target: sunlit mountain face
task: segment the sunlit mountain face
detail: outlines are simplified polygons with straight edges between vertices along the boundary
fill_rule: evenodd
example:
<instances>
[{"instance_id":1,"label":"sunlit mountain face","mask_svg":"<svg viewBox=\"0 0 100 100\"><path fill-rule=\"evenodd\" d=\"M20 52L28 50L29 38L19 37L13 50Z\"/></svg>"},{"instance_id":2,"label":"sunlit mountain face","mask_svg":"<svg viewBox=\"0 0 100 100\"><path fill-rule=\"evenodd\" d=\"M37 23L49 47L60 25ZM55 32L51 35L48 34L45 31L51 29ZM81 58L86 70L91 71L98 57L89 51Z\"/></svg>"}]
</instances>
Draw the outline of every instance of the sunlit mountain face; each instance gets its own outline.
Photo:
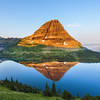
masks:
<instances>
[{"instance_id":1,"label":"sunlit mountain face","mask_svg":"<svg viewBox=\"0 0 100 100\"><path fill-rule=\"evenodd\" d=\"M20 62L20 63L26 65L24 66L32 67L38 71L42 74L49 79L53 80L54 81L59 81L64 75L68 70L77 64L79 63L77 62L51 62L41 63L37 64L24 62Z\"/></svg>"},{"instance_id":2,"label":"sunlit mountain face","mask_svg":"<svg viewBox=\"0 0 100 100\"><path fill-rule=\"evenodd\" d=\"M29 47L35 46L40 44L48 46L60 47L69 48L78 48L82 47L82 44L76 40L71 36L69 34L64 28L61 23L57 20L53 20L49 21L44 24L36 31L30 36L23 38L18 44L18 46L22 46Z\"/></svg>"}]
</instances>

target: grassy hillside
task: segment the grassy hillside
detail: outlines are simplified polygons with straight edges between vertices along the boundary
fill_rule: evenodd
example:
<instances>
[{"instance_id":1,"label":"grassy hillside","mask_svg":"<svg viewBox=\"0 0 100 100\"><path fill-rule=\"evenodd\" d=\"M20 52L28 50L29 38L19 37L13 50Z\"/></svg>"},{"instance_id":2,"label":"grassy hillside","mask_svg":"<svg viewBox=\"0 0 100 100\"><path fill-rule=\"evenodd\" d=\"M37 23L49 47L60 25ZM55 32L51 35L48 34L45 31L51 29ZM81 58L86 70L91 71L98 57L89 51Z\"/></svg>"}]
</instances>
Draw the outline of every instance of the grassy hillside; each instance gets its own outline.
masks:
<instances>
[{"instance_id":1,"label":"grassy hillside","mask_svg":"<svg viewBox=\"0 0 100 100\"><path fill-rule=\"evenodd\" d=\"M54 47L49 47L42 45L40 45L32 47L23 47L15 45L11 46L4 50L0 52L0 58L4 58L17 61L31 61L37 63L43 62L58 61L62 62L67 61L72 61L87 62L100 62L100 53L89 50L85 48L73 49L60 48Z\"/></svg>"},{"instance_id":2,"label":"grassy hillside","mask_svg":"<svg viewBox=\"0 0 100 100\"><path fill-rule=\"evenodd\" d=\"M0 100L64 100L62 98L58 97L48 97L44 96L41 94L34 94L28 93L18 92L12 91L4 87L0 86Z\"/></svg>"},{"instance_id":3,"label":"grassy hillside","mask_svg":"<svg viewBox=\"0 0 100 100\"><path fill-rule=\"evenodd\" d=\"M65 94L67 93L63 93L63 96L65 97L62 98L62 96L58 97L60 96L56 96L50 97L52 96L48 97L50 96L45 96L41 93L35 94L37 93L29 93L19 92L13 91L7 88L0 85L0 100L100 100L100 96L96 96L84 95L81 99L78 95L75 97L71 97L73 98L68 99L68 95L67 94L69 93ZM66 99L62 99L64 98Z\"/></svg>"}]
</instances>

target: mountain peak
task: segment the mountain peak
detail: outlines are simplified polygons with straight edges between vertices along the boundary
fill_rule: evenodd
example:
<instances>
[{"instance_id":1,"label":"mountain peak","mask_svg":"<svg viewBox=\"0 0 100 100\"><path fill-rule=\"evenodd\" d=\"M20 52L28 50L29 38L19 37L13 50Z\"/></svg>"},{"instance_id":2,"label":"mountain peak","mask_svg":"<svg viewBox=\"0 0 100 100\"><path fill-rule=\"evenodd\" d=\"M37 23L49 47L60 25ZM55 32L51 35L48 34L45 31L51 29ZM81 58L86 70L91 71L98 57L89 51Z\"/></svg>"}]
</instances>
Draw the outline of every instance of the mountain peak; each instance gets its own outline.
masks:
<instances>
[{"instance_id":1,"label":"mountain peak","mask_svg":"<svg viewBox=\"0 0 100 100\"><path fill-rule=\"evenodd\" d=\"M34 46L36 44L40 44L50 46L58 47L73 48L78 48L82 46L81 43L80 43L70 36L67 31L66 31L62 25L58 20L54 19L54 20L49 21L44 24L36 31L30 36L26 37L20 41L18 45L21 46Z\"/></svg>"}]
</instances>

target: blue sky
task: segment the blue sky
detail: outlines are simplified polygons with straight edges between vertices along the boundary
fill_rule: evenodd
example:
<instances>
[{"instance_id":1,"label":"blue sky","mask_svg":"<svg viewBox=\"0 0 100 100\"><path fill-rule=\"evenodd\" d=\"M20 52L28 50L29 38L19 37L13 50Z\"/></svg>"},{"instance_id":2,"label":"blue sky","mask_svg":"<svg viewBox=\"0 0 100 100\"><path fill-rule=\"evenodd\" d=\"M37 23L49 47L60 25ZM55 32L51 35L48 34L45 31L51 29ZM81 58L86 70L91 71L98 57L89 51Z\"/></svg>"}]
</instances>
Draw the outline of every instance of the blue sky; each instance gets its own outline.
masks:
<instances>
[{"instance_id":1,"label":"blue sky","mask_svg":"<svg viewBox=\"0 0 100 100\"><path fill-rule=\"evenodd\" d=\"M39 27L47 21L51 20L52 19L57 19L62 23L64 27L69 33L70 34L78 40L83 43L100 43L100 0L0 0L0 36L19 37L24 37L34 33Z\"/></svg>"}]
</instances>

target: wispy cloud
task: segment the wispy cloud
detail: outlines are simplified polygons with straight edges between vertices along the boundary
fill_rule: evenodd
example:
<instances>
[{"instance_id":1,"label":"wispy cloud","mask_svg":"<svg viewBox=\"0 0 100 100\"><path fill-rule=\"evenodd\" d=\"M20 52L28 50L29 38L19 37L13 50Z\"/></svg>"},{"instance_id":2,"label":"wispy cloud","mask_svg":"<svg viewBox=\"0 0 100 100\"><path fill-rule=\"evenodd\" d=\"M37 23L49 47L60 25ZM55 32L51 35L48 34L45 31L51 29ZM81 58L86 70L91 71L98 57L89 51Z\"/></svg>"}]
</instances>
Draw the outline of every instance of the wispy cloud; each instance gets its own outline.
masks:
<instances>
[{"instance_id":1,"label":"wispy cloud","mask_svg":"<svg viewBox=\"0 0 100 100\"><path fill-rule=\"evenodd\" d=\"M80 27L80 24L68 24L67 27L69 28L76 27Z\"/></svg>"}]
</instances>

